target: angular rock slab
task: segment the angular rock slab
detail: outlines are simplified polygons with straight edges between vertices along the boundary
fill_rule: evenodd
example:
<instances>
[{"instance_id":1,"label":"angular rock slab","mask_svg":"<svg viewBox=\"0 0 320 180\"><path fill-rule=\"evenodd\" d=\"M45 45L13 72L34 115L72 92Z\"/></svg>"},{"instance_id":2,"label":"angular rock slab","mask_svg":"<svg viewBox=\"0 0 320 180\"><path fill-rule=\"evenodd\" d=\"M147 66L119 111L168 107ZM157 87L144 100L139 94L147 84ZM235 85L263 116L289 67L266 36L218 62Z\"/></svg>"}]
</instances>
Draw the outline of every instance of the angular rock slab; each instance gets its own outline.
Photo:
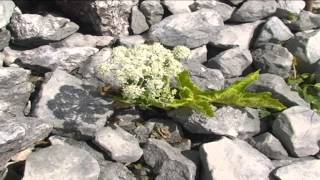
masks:
<instances>
[{"instance_id":1,"label":"angular rock slab","mask_svg":"<svg viewBox=\"0 0 320 180\"><path fill-rule=\"evenodd\" d=\"M233 141L224 137L217 141L203 144L200 149L200 156L201 160L204 170L201 178L204 180L212 180L210 179L221 180L227 179L230 180L249 180L253 179L258 180L269 180L269 174L272 170L273 166L271 162L268 158L244 141L240 140L235 140Z\"/></svg>"},{"instance_id":2,"label":"angular rock slab","mask_svg":"<svg viewBox=\"0 0 320 180\"><path fill-rule=\"evenodd\" d=\"M290 108L289 108L279 114L273 124L272 129L273 134L277 137L286 148L291 155L297 157L301 157L310 155L314 155L318 153L320 149L318 144L320 140L320 116L315 112L308 108L299 106L295 106Z\"/></svg>"},{"instance_id":3,"label":"angular rock slab","mask_svg":"<svg viewBox=\"0 0 320 180\"><path fill-rule=\"evenodd\" d=\"M307 180L314 180L319 179L320 175L320 170L319 172L320 166L320 160L306 160L304 161L296 162L286 166L282 167L281 167L278 169L273 173L276 178L280 180L302 180L300 179Z\"/></svg>"},{"instance_id":4,"label":"angular rock slab","mask_svg":"<svg viewBox=\"0 0 320 180\"><path fill-rule=\"evenodd\" d=\"M54 125L55 130L54 132L58 134L80 138L94 137L94 135L98 129L104 127L107 120L113 112L110 106L112 102L101 98L97 93L95 88L91 89L92 87L84 84L81 80L61 70L56 70L51 75L51 77L47 77L47 81L43 84L38 96L34 111L35 116L50 120Z\"/></svg>"},{"instance_id":5,"label":"angular rock slab","mask_svg":"<svg viewBox=\"0 0 320 180\"><path fill-rule=\"evenodd\" d=\"M286 44L286 46L291 53L298 58L299 62L302 63L308 64L310 65L316 63L320 58L320 46L319 48L318 43L320 40L320 30L316 30L312 32L303 32L297 33L295 37L289 40Z\"/></svg>"},{"instance_id":6,"label":"angular rock slab","mask_svg":"<svg viewBox=\"0 0 320 180\"><path fill-rule=\"evenodd\" d=\"M216 110L214 117L209 117L201 113L195 111L188 108L181 108L173 110L168 112L168 116L174 120L178 122L187 130L192 133L199 134L211 134L224 135L233 137L244 136L247 134L251 134L252 135L257 134L260 130L260 120L256 118L252 118L252 114L248 113L248 112L233 108L228 106ZM253 120L255 125L251 126Z\"/></svg>"},{"instance_id":7,"label":"angular rock slab","mask_svg":"<svg viewBox=\"0 0 320 180\"><path fill-rule=\"evenodd\" d=\"M320 16L319 14L315 14L311 12L307 11L302 11L298 16L297 20L292 22L287 25L292 29L296 31L305 31L315 29L320 27Z\"/></svg>"},{"instance_id":8,"label":"angular rock slab","mask_svg":"<svg viewBox=\"0 0 320 180\"><path fill-rule=\"evenodd\" d=\"M101 129L96 133L94 141L100 148L104 151L114 160L118 162L127 163L131 163L139 160L143 153L143 150L140 148L138 140L132 135L121 128L117 126L113 127L106 127Z\"/></svg>"},{"instance_id":9,"label":"angular rock slab","mask_svg":"<svg viewBox=\"0 0 320 180\"><path fill-rule=\"evenodd\" d=\"M98 162L87 152L84 150L67 145L54 145L47 148L42 149L31 154L26 161L25 169L24 174L23 180L39 180L48 179L53 180L70 179L93 180L97 180L99 176L100 170Z\"/></svg>"},{"instance_id":10,"label":"angular rock slab","mask_svg":"<svg viewBox=\"0 0 320 180\"><path fill-rule=\"evenodd\" d=\"M288 40L294 36L292 32L290 30L279 18L274 16L267 20L267 21L262 27L256 40L255 41L255 46L257 46L261 45L265 43L275 43L277 44Z\"/></svg>"},{"instance_id":11,"label":"angular rock slab","mask_svg":"<svg viewBox=\"0 0 320 180\"><path fill-rule=\"evenodd\" d=\"M293 56L286 48L276 44L267 43L262 45L258 48L253 51L252 53L253 61L253 65L256 69L260 69L261 74L262 73L266 73L275 74L280 76L284 78L288 77L290 72L291 72L293 61Z\"/></svg>"},{"instance_id":12,"label":"angular rock slab","mask_svg":"<svg viewBox=\"0 0 320 180\"><path fill-rule=\"evenodd\" d=\"M14 62L21 66L32 69L36 71L44 72L48 71L52 71L56 69L61 69L70 72L77 68L92 55L99 51L98 49L91 47L67 47L55 48L48 45L44 45L34 49L23 51L17 55L18 59Z\"/></svg>"},{"instance_id":13,"label":"angular rock slab","mask_svg":"<svg viewBox=\"0 0 320 180\"><path fill-rule=\"evenodd\" d=\"M100 165L100 172L99 179L97 180L136 180L135 176L134 175L127 167L120 163L116 163L111 161L103 161Z\"/></svg>"},{"instance_id":14,"label":"angular rock slab","mask_svg":"<svg viewBox=\"0 0 320 180\"><path fill-rule=\"evenodd\" d=\"M33 92L34 88L33 84L29 81L31 71L20 68L12 67L7 67L5 68L0 68L0 115L6 113L13 115L23 116L25 108L29 100L30 94Z\"/></svg>"},{"instance_id":15,"label":"angular rock slab","mask_svg":"<svg viewBox=\"0 0 320 180\"><path fill-rule=\"evenodd\" d=\"M61 40L69 36L75 32L79 29L78 25L70 21L69 19L60 17L55 17L51 15L42 16L37 14L20 14L18 15L14 15L11 19L9 26L13 37L13 43L19 45L31 48L57 41Z\"/></svg>"},{"instance_id":16,"label":"angular rock slab","mask_svg":"<svg viewBox=\"0 0 320 180\"><path fill-rule=\"evenodd\" d=\"M164 141L163 140L149 139L146 144L144 150L144 159L147 164L153 168L154 171L158 176L155 178L160 180L165 179L177 179L194 180L196 176L196 171L197 167L193 162L182 155L180 151L174 148Z\"/></svg>"},{"instance_id":17,"label":"angular rock slab","mask_svg":"<svg viewBox=\"0 0 320 180\"><path fill-rule=\"evenodd\" d=\"M216 47L225 49L229 49L234 47L238 47L244 49L249 49L251 41L252 41L256 28L261 24L261 21L257 21L252 23L247 23L236 25L226 25L220 28L213 33L209 41L210 44Z\"/></svg>"},{"instance_id":18,"label":"angular rock slab","mask_svg":"<svg viewBox=\"0 0 320 180\"><path fill-rule=\"evenodd\" d=\"M281 17L287 17L289 13L299 14L304 8L306 4L307 3L303 0L293 0L295 1L289 0L278 0L278 4L277 13L276 11L277 16Z\"/></svg>"},{"instance_id":19,"label":"angular rock slab","mask_svg":"<svg viewBox=\"0 0 320 180\"><path fill-rule=\"evenodd\" d=\"M173 14L186 13L190 13L191 11L189 7L191 5L194 3L194 0L185 0L175 1L169 0L165 0L162 2L164 6L168 8L169 11Z\"/></svg>"},{"instance_id":20,"label":"angular rock slab","mask_svg":"<svg viewBox=\"0 0 320 180\"><path fill-rule=\"evenodd\" d=\"M147 0L148 1L143 1L140 6L140 10L142 11L145 16L147 20L148 24L153 25L161 21L163 17L164 13L164 9L162 5L161 4L160 0L149 1Z\"/></svg>"},{"instance_id":21,"label":"angular rock slab","mask_svg":"<svg viewBox=\"0 0 320 180\"><path fill-rule=\"evenodd\" d=\"M9 46L9 42L11 37L10 31L9 31L5 29L0 29L0 51L4 49L5 47Z\"/></svg>"},{"instance_id":22,"label":"angular rock slab","mask_svg":"<svg viewBox=\"0 0 320 180\"><path fill-rule=\"evenodd\" d=\"M200 10L195 12L190 13L176 14L168 17L164 19L160 22L152 26L149 32L150 38L155 41L159 41L163 44L167 46L174 47L178 45L183 45L189 48L196 48L201 46L207 44L209 39L211 35L217 27L224 25L223 20L217 12L208 10Z\"/></svg>"},{"instance_id":23,"label":"angular rock slab","mask_svg":"<svg viewBox=\"0 0 320 180\"><path fill-rule=\"evenodd\" d=\"M238 77L238 76L242 75L243 71L250 66L253 60L251 54L249 50L243 49L237 47L225 51L210 59L206 65L207 67L220 70L226 78Z\"/></svg>"},{"instance_id":24,"label":"angular rock slab","mask_svg":"<svg viewBox=\"0 0 320 180\"><path fill-rule=\"evenodd\" d=\"M297 92L291 90L290 88L282 77L272 74L265 73L267 74L262 74L260 75L260 79L248 88L249 91L256 92L271 92L273 97L280 100L284 105L291 106L299 105L301 106L310 107L310 104L305 101L305 100L301 98Z\"/></svg>"},{"instance_id":25,"label":"angular rock slab","mask_svg":"<svg viewBox=\"0 0 320 180\"><path fill-rule=\"evenodd\" d=\"M0 136L1 134L0 141L0 170L2 170L10 158L17 153L31 146L36 142L42 140L48 136L52 129L52 124L49 123L41 119L28 117L16 116L18 117L13 117L9 115L0 115Z\"/></svg>"},{"instance_id":26,"label":"angular rock slab","mask_svg":"<svg viewBox=\"0 0 320 180\"><path fill-rule=\"evenodd\" d=\"M268 132L267 132L253 138L253 146L268 157L272 159L285 159L288 157L288 153L279 140L270 133Z\"/></svg>"},{"instance_id":27,"label":"angular rock slab","mask_svg":"<svg viewBox=\"0 0 320 180\"><path fill-rule=\"evenodd\" d=\"M132 8L131 17L131 28L134 34L140 34L148 30L149 29L149 25L148 25L145 17L143 13L139 10L137 6L135 6Z\"/></svg>"},{"instance_id":28,"label":"angular rock slab","mask_svg":"<svg viewBox=\"0 0 320 180\"><path fill-rule=\"evenodd\" d=\"M265 18L275 13L277 9L277 3L275 0L261 1L251 0L247 0L249 1L245 1L240 7L241 8L236 9L233 14L231 19L232 21L241 22L251 22Z\"/></svg>"},{"instance_id":29,"label":"angular rock slab","mask_svg":"<svg viewBox=\"0 0 320 180\"><path fill-rule=\"evenodd\" d=\"M87 1L78 1L68 0L64 1L56 0L56 3L65 14L71 17L79 19L81 23L85 26L91 27L99 35L107 35L111 36L128 35L129 24L129 19L132 7L137 4L138 0L113 1L103 1L99 0Z\"/></svg>"},{"instance_id":30,"label":"angular rock slab","mask_svg":"<svg viewBox=\"0 0 320 180\"><path fill-rule=\"evenodd\" d=\"M0 1L0 29L6 26L10 21L10 19L14 11L15 5L15 3L11 0L7 0L3 1Z\"/></svg>"}]
</instances>

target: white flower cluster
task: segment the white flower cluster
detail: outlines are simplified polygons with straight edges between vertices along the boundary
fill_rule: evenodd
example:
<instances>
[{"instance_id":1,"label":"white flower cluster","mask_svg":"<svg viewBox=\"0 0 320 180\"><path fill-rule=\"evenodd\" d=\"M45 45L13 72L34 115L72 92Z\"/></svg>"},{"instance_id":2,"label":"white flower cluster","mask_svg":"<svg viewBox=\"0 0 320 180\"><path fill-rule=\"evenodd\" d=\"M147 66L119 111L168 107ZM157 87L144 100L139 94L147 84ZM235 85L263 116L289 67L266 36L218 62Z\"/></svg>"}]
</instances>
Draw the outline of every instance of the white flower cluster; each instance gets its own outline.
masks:
<instances>
[{"instance_id":1,"label":"white flower cluster","mask_svg":"<svg viewBox=\"0 0 320 180\"><path fill-rule=\"evenodd\" d=\"M158 43L151 45L142 45L132 48L128 48L120 46L113 49L112 56L106 63L100 66L100 70L106 75L111 74L120 82L122 89L122 96L126 99L132 102L144 102L146 105L151 102L164 103L172 102L176 93L176 90L172 89L170 85L171 80L183 71L183 66L179 61L186 59L190 55L190 51L188 48L181 46L176 47L172 51L164 47Z\"/></svg>"}]
</instances>

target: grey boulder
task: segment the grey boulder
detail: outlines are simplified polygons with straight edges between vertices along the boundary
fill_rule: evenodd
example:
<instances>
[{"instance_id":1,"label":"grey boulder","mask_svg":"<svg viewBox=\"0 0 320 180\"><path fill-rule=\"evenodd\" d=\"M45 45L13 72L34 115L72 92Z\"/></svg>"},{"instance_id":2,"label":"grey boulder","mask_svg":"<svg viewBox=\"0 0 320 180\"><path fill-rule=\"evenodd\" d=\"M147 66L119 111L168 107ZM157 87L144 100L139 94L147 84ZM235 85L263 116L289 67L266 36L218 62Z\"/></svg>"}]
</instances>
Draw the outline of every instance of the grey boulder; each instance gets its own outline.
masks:
<instances>
[{"instance_id":1,"label":"grey boulder","mask_svg":"<svg viewBox=\"0 0 320 180\"><path fill-rule=\"evenodd\" d=\"M224 49L229 49L235 47L239 47L243 49L249 49L252 40L256 29L261 23L261 21L256 21L256 22L240 24L236 25L226 25L216 30L215 31L210 38L209 43L215 47L216 47Z\"/></svg>"},{"instance_id":2,"label":"grey boulder","mask_svg":"<svg viewBox=\"0 0 320 180\"><path fill-rule=\"evenodd\" d=\"M247 0L249 1L245 1L239 8L235 10L231 18L232 21L241 22L251 22L265 18L272 15L276 12L278 4L277 3L275 0L261 1L251 0Z\"/></svg>"},{"instance_id":3,"label":"grey boulder","mask_svg":"<svg viewBox=\"0 0 320 180\"><path fill-rule=\"evenodd\" d=\"M36 118L27 117L19 116L13 117L10 115L0 115L0 132L1 136L0 141L0 170L2 170L10 158L17 153L32 146L37 142L42 140L48 136L52 129L52 125L44 120Z\"/></svg>"},{"instance_id":4,"label":"grey boulder","mask_svg":"<svg viewBox=\"0 0 320 180\"><path fill-rule=\"evenodd\" d=\"M220 140L203 144L200 149L200 156L203 169L202 176L201 176L203 180L222 180L226 179L231 180L249 180L253 179L258 180L269 180L269 174L273 168L273 166L271 162L268 158L244 141L240 140L235 140L233 141L227 138L223 137Z\"/></svg>"},{"instance_id":5,"label":"grey boulder","mask_svg":"<svg viewBox=\"0 0 320 180\"><path fill-rule=\"evenodd\" d=\"M276 178L280 180L302 180L300 179L307 180L314 180L319 178L320 176L319 167L320 169L320 160L306 160L304 161L296 162L286 166L282 167L281 167L274 172L273 173Z\"/></svg>"},{"instance_id":6,"label":"grey boulder","mask_svg":"<svg viewBox=\"0 0 320 180\"><path fill-rule=\"evenodd\" d=\"M199 134L210 134L223 135L233 137L241 137L252 136L260 132L260 120L254 116L254 112L249 112L245 110L237 109L228 106L217 109L214 117L209 117L203 114L190 109L191 108L181 108L173 110L168 112L168 116L174 120L178 122L187 130L192 133Z\"/></svg>"},{"instance_id":7,"label":"grey boulder","mask_svg":"<svg viewBox=\"0 0 320 180\"><path fill-rule=\"evenodd\" d=\"M262 27L255 41L255 46L258 46L265 43L275 43L277 44L288 40L294 36L290 30L279 18L274 16L267 20L267 21Z\"/></svg>"},{"instance_id":8,"label":"grey boulder","mask_svg":"<svg viewBox=\"0 0 320 180\"><path fill-rule=\"evenodd\" d=\"M151 25L155 24L161 21L163 17L164 13L164 10L162 5L161 4L160 0L145 0L147 1L143 1L140 5L140 9L145 16L147 20L147 22Z\"/></svg>"},{"instance_id":9,"label":"grey boulder","mask_svg":"<svg viewBox=\"0 0 320 180\"><path fill-rule=\"evenodd\" d=\"M97 36L85 34L77 33L75 33L70 36L66 38L61 41L53 43L50 43L50 46L57 48L64 47L91 47L96 48L107 47L113 45L115 38L110 36Z\"/></svg>"},{"instance_id":10,"label":"grey boulder","mask_svg":"<svg viewBox=\"0 0 320 180\"><path fill-rule=\"evenodd\" d=\"M67 145L55 145L45 148L31 154L26 161L23 180L41 180L46 179L55 180L68 179L97 180L99 176L100 170L98 162L87 152L84 150Z\"/></svg>"},{"instance_id":11,"label":"grey boulder","mask_svg":"<svg viewBox=\"0 0 320 180\"><path fill-rule=\"evenodd\" d=\"M9 25L13 38L13 43L21 46L30 47L35 47L47 44L51 42L59 41L69 36L78 30L79 26L68 19L60 17L55 17L49 14L50 15L43 16L35 14L17 14L12 17Z\"/></svg>"},{"instance_id":12,"label":"grey boulder","mask_svg":"<svg viewBox=\"0 0 320 180\"><path fill-rule=\"evenodd\" d=\"M30 95L34 91L34 86L29 80L31 73L30 71L21 68L11 67L1 68L0 69L0 114L9 114L15 116L24 116L24 111L28 102Z\"/></svg>"},{"instance_id":13,"label":"grey boulder","mask_svg":"<svg viewBox=\"0 0 320 180\"><path fill-rule=\"evenodd\" d=\"M301 98L297 92L293 91L292 91L283 78L277 75L271 74L260 74L260 79L251 85L248 89L249 91L254 92L271 92L273 97L280 100L284 105L289 106L293 106L298 105L307 107L311 107L310 106L305 100Z\"/></svg>"},{"instance_id":14,"label":"grey boulder","mask_svg":"<svg viewBox=\"0 0 320 180\"><path fill-rule=\"evenodd\" d=\"M144 15L139 9L137 6L135 6L132 8L131 17L131 26L130 26L134 34L140 34L148 30L149 29L149 25L147 23L146 19Z\"/></svg>"},{"instance_id":15,"label":"grey boulder","mask_svg":"<svg viewBox=\"0 0 320 180\"><path fill-rule=\"evenodd\" d=\"M66 1L55 0L56 3L61 11L68 16L77 19L85 26L92 28L92 30L99 35L117 36L124 35L129 35L129 19L132 7L137 4L138 0L113 1L102 1L98 0L86 1L82 1L64 0Z\"/></svg>"},{"instance_id":16,"label":"grey boulder","mask_svg":"<svg viewBox=\"0 0 320 180\"><path fill-rule=\"evenodd\" d=\"M33 114L38 117L50 120L54 125L54 133L65 136L69 136L81 139L93 138L98 129L103 128L108 118L112 115L113 111L110 106L111 106L112 101L106 99L102 99L94 87L86 84L79 79L61 70L56 70L48 75L47 76L46 81L42 86L37 98Z\"/></svg>"},{"instance_id":17,"label":"grey boulder","mask_svg":"<svg viewBox=\"0 0 320 180\"><path fill-rule=\"evenodd\" d=\"M168 9L172 14L187 13L191 12L190 8L188 7L194 3L194 0L182 0L178 1L172 0L165 0L162 2L164 6L168 8Z\"/></svg>"},{"instance_id":18,"label":"grey boulder","mask_svg":"<svg viewBox=\"0 0 320 180\"><path fill-rule=\"evenodd\" d=\"M289 0L278 0L278 6L277 10L276 15L281 18L286 18L291 14L299 14L304 8L306 4L307 3L303 0L293 0L295 1Z\"/></svg>"},{"instance_id":19,"label":"grey boulder","mask_svg":"<svg viewBox=\"0 0 320 180\"><path fill-rule=\"evenodd\" d=\"M70 72L78 68L92 55L99 51L98 49L91 47L67 47L55 48L49 45L45 45L34 49L23 51L17 54L17 58L14 62L19 65L23 67L31 69L39 72L43 72L52 71L56 69L60 69L65 71Z\"/></svg>"},{"instance_id":20,"label":"grey boulder","mask_svg":"<svg viewBox=\"0 0 320 180\"><path fill-rule=\"evenodd\" d=\"M208 0L206 1L194 1L196 2L192 5L191 6L193 11L195 11L201 9L210 9L216 11L220 14L224 21L226 21L230 19L235 8L227 4L214 0Z\"/></svg>"},{"instance_id":21,"label":"grey boulder","mask_svg":"<svg viewBox=\"0 0 320 180\"><path fill-rule=\"evenodd\" d=\"M118 162L127 163L131 163L139 160L143 153L143 150L140 148L138 140L132 135L121 128L117 126L113 126L115 127L106 127L99 130L95 135L95 137L94 142L114 160Z\"/></svg>"},{"instance_id":22,"label":"grey boulder","mask_svg":"<svg viewBox=\"0 0 320 180\"><path fill-rule=\"evenodd\" d=\"M290 23L288 25L290 28L296 31L304 31L309 30L316 29L320 27L320 16L319 14L315 14L311 12L307 11L302 11L298 16L297 20Z\"/></svg>"},{"instance_id":23,"label":"grey boulder","mask_svg":"<svg viewBox=\"0 0 320 180\"><path fill-rule=\"evenodd\" d=\"M100 172L99 179L97 180L136 180L136 179L133 173L125 166L121 163L117 163L110 161L105 161L100 164Z\"/></svg>"},{"instance_id":24,"label":"grey boulder","mask_svg":"<svg viewBox=\"0 0 320 180\"><path fill-rule=\"evenodd\" d=\"M285 159L288 157L288 153L279 140L270 133L268 132L267 132L253 138L253 146L262 153L271 159Z\"/></svg>"},{"instance_id":25,"label":"grey boulder","mask_svg":"<svg viewBox=\"0 0 320 180\"><path fill-rule=\"evenodd\" d=\"M157 174L156 180L177 179L194 180L196 176L196 172L197 168L194 162L185 157L180 151L174 148L164 141L163 140L149 139L146 144L144 148L144 159L147 164L153 168L153 172Z\"/></svg>"},{"instance_id":26,"label":"grey boulder","mask_svg":"<svg viewBox=\"0 0 320 180\"><path fill-rule=\"evenodd\" d=\"M238 48L234 48L224 51L216 56L210 59L206 65L207 67L220 70L226 78L237 77L241 75L242 75L243 71L250 66L253 60L251 54L249 50L243 49L236 47Z\"/></svg>"},{"instance_id":27,"label":"grey boulder","mask_svg":"<svg viewBox=\"0 0 320 180\"><path fill-rule=\"evenodd\" d=\"M167 46L174 47L178 45L182 45L186 46L190 48L196 48L201 46L207 44L211 35L219 26L223 26L223 20L219 14L214 11L204 10L200 10L195 12L190 13L176 14L168 17L164 19L160 22L152 26L149 32L150 38L155 41L158 41Z\"/></svg>"},{"instance_id":28,"label":"grey boulder","mask_svg":"<svg viewBox=\"0 0 320 180\"><path fill-rule=\"evenodd\" d=\"M11 0L7 0L3 1L0 1L0 29L6 26L10 21L10 19L14 11L15 5L15 3Z\"/></svg>"},{"instance_id":29,"label":"grey boulder","mask_svg":"<svg viewBox=\"0 0 320 180\"><path fill-rule=\"evenodd\" d=\"M252 52L253 62L254 67L261 70L261 73L269 73L278 75L284 78L288 77L292 67L293 61L293 55L284 47L280 45L268 43L261 46L257 49L256 49Z\"/></svg>"},{"instance_id":30,"label":"grey boulder","mask_svg":"<svg viewBox=\"0 0 320 180\"><path fill-rule=\"evenodd\" d=\"M310 65L316 63L320 58L320 48L318 45L318 43L320 39L320 30L314 30L316 31L308 32L303 32L297 33L295 37L286 42L286 46L291 53L298 58L299 62L301 63Z\"/></svg>"},{"instance_id":31,"label":"grey boulder","mask_svg":"<svg viewBox=\"0 0 320 180\"><path fill-rule=\"evenodd\" d=\"M308 108L300 106L294 106L280 113L274 122L272 127L272 131L275 136L279 139L286 148L291 155L296 157L300 157L317 154L319 151L319 147L318 143L320 139L320 116L315 112Z\"/></svg>"},{"instance_id":32,"label":"grey boulder","mask_svg":"<svg viewBox=\"0 0 320 180\"><path fill-rule=\"evenodd\" d=\"M9 31L5 29L0 29L0 51L4 49L5 47L9 46L9 44L11 36L10 31Z\"/></svg>"},{"instance_id":33,"label":"grey boulder","mask_svg":"<svg viewBox=\"0 0 320 180\"><path fill-rule=\"evenodd\" d=\"M124 46L130 48L132 48L145 43L147 38L142 35L132 35L130 36L125 36L119 37L119 45Z\"/></svg>"}]
</instances>

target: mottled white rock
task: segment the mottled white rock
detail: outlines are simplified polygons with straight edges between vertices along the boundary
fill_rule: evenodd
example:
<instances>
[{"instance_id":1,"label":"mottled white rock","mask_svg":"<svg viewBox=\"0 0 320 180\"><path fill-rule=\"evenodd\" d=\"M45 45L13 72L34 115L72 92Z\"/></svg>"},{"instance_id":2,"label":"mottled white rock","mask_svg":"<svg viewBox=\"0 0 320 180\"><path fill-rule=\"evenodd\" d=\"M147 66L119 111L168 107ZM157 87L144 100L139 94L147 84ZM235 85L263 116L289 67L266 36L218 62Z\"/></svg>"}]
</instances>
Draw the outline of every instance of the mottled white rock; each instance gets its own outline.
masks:
<instances>
[{"instance_id":1,"label":"mottled white rock","mask_svg":"<svg viewBox=\"0 0 320 180\"><path fill-rule=\"evenodd\" d=\"M187 13L191 12L190 8L188 7L195 2L193 1L195 0L178 0L180 1L172 0L166 0L162 1L163 5L167 7L168 9L172 14Z\"/></svg>"},{"instance_id":2,"label":"mottled white rock","mask_svg":"<svg viewBox=\"0 0 320 180\"><path fill-rule=\"evenodd\" d=\"M11 0L3 0L5 1L0 1L0 29L6 26L10 21L10 19L14 11L15 5L15 3Z\"/></svg>"},{"instance_id":3,"label":"mottled white rock","mask_svg":"<svg viewBox=\"0 0 320 180\"><path fill-rule=\"evenodd\" d=\"M143 150L140 148L138 140L132 135L121 128L117 126L113 127L106 127L101 129L96 133L94 142L104 151L114 160L118 162L127 163L131 163L136 161L139 160L143 153Z\"/></svg>"},{"instance_id":4,"label":"mottled white rock","mask_svg":"<svg viewBox=\"0 0 320 180\"><path fill-rule=\"evenodd\" d=\"M144 15L139 9L137 6L135 6L132 8L131 17L131 26L130 26L134 34L140 34L148 30L149 29L149 25L147 23L146 19Z\"/></svg>"},{"instance_id":5,"label":"mottled white rock","mask_svg":"<svg viewBox=\"0 0 320 180\"><path fill-rule=\"evenodd\" d=\"M42 180L47 179L53 180L70 179L93 180L97 180L99 176L100 170L98 162L87 152L84 150L80 149L67 145L55 145L45 148L31 154L26 161L25 169L24 174L23 180Z\"/></svg>"},{"instance_id":6,"label":"mottled white rock","mask_svg":"<svg viewBox=\"0 0 320 180\"><path fill-rule=\"evenodd\" d=\"M220 139L220 140L208 143L203 144L200 149L200 155L202 166L204 169L201 176L203 180L213 180L211 179L220 180L240 180L269 180L269 174L273 168L271 161L265 156L257 150L252 147L244 141L240 140L235 140L233 141L224 137Z\"/></svg>"},{"instance_id":7,"label":"mottled white rock","mask_svg":"<svg viewBox=\"0 0 320 180\"><path fill-rule=\"evenodd\" d=\"M286 148L291 155L297 157L301 157L310 155L314 155L319 152L320 149L318 143L320 140L320 117L317 113L306 107L299 106L295 106L287 109L279 114L273 124L272 129L273 134L277 137Z\"/></svg>"},{"instance_id":8,"label":"mottled white rock","mask_svg":"<svg viewBox=\"0 0 320 180\"><path fill-rule=\"evenodd\" d=\"M320 175L320 170L319 172L320 166L320 160L304 160L306 161L295 162L289 165L282 167L281 167L274 172L273 171L274 176L280 180L314 180L319 179Z\"/></svg>"}]
</instances>

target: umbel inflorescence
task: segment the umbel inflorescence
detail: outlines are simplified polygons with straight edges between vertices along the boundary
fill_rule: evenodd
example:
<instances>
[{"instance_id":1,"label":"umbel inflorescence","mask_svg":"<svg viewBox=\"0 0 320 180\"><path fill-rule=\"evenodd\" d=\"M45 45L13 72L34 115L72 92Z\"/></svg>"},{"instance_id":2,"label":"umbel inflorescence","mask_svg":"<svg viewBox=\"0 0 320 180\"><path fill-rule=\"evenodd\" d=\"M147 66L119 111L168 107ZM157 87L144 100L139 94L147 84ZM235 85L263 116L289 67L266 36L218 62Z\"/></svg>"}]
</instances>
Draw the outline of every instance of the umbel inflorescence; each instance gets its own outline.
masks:
<instances>
[{"instance_id":1,"label":"umbel inflorescence","mask_svg":"<svg viewBox=\"0 0 320 180\"><path fill-rule=\"evenodd\" d=\"M125 100L131 103L135 103L139 102L140 105L147 106L156 103L169 103L173 101L178 90L172 88L170 84L175 77L184 70L181 62L190 55L190 50L183 46L178 46L171 50L167 49L158 43L151 45L142 45L132 48L128 48L121 46L113 49L112 56L106 63L100 66L100 69L104 74L113 76L119 84L122 90L122 95Z\"/></svg>"}]
</instances>

